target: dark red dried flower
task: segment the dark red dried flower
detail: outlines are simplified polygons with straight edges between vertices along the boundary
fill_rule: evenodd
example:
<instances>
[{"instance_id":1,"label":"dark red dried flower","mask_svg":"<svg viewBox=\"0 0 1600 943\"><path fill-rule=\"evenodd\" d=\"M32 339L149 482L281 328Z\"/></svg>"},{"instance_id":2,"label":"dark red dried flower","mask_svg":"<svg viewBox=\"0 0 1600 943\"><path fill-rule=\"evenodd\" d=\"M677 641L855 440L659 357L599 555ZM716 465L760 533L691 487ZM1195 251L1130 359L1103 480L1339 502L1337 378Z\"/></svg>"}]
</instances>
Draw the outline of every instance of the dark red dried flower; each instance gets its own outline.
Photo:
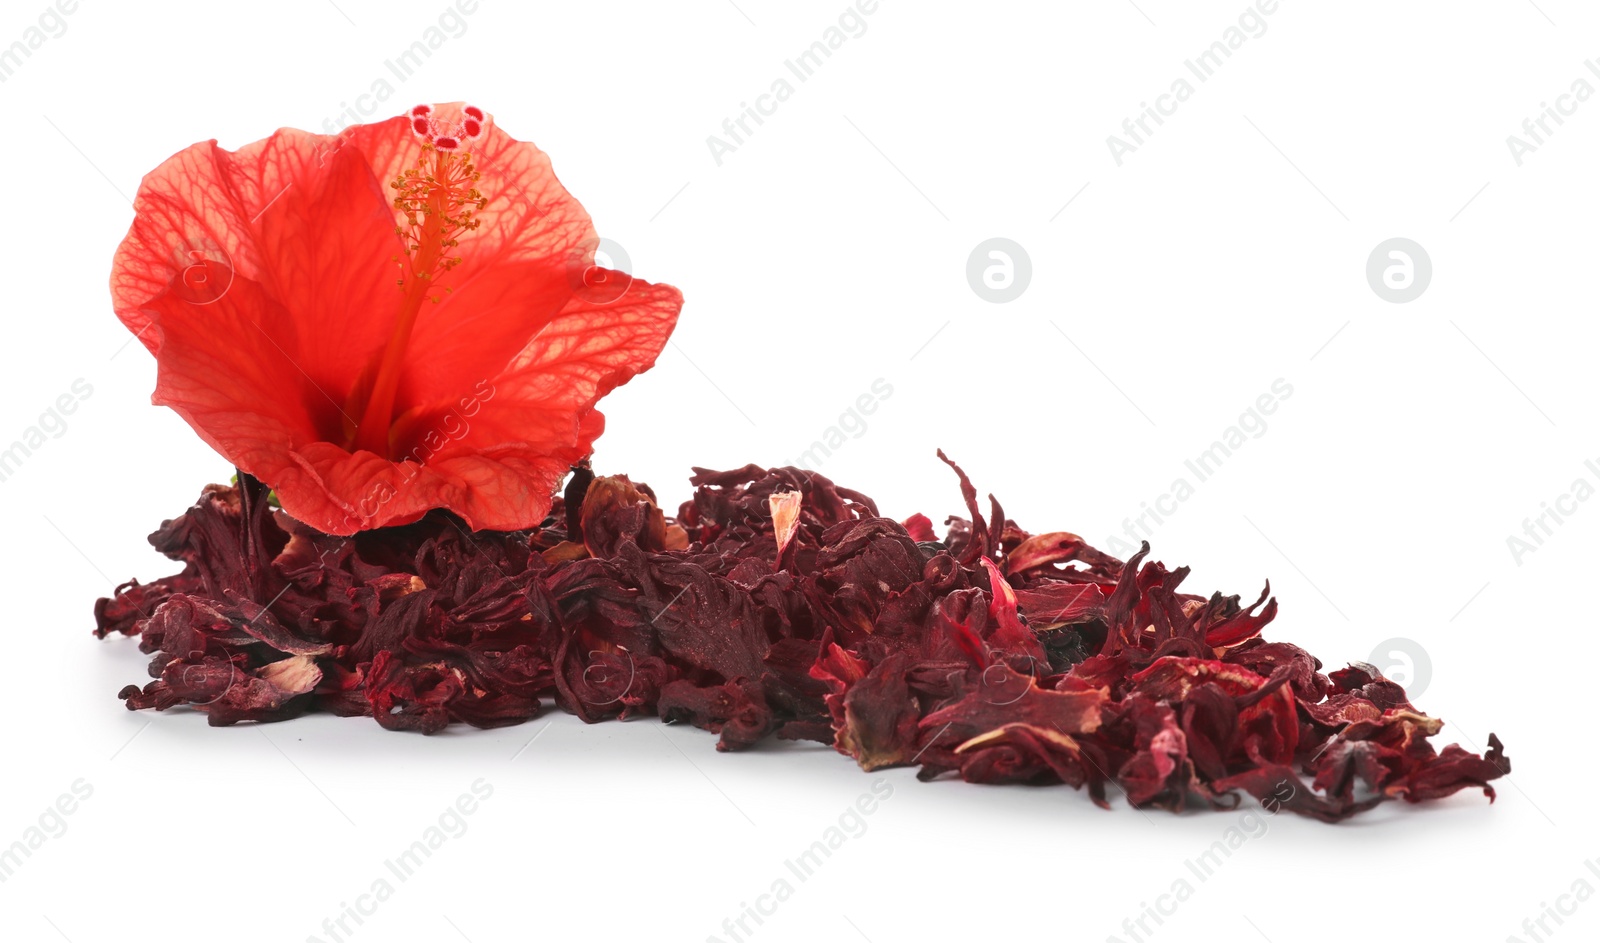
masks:
<instances>
[{"instance_id":1,"label":"dark red dried flower","mask_svg":"<svg viewBox=\"0 0 1600 943\"><path fill-rule=\"evenodd\" d=\"M1026 534L993 501L986 521L969 479L954 465L969 512L940 540L922 514L901 523L881 516L870 499L798 468L695 471L693 498L668 518L647 486L579 469L540 529L473 533L447 512L345 538L320 533L269 506L264 488L246 475L238 488L210 486L191 510L157 530L150 542L186 568L151 585L127 584L96 605L97 634L138 635L156 681L121 691L129 709L192 706L216 724L287 719L310 709L370 716L389 729L433 732L455 722L490 728L533 718L547 699L588 721L651 714L718 732L720 749L741 749L770 736L828 742L867 769L920 764L922 779L950 772L974 782L1068 782L1104 805L1110 782L1137 807L1237 806L1242 792L1269 806L1333 821L1394 798L1417 802L1488 784L1511 770L1498 737L1484 756L1429 743L1443 723L1414 709L1399 686L1363 663L1323 675L1320 662L1299 647L1259 637L1278 609L1266 590L1248 607L1237 597L1180 593L1187 571L1147 561L1148 545L1124 563L1066 533Z\"/></svg>"}]
</instances>

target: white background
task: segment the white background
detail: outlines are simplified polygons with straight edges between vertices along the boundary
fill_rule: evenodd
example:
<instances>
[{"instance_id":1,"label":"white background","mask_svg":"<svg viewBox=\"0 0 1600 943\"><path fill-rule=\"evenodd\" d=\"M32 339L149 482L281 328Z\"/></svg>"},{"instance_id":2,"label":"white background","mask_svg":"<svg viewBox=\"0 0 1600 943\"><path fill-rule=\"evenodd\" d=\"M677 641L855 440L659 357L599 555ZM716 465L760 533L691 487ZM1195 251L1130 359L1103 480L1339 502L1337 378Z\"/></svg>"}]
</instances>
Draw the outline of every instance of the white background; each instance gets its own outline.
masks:
<instances>
[{"instance_id":1,"label":"white background","mask_svg":"<svg viewBox=\"0 0 1600 943\"><path fill-rule=\"evenodd\" d=\"M445 0L138 4L91 0L3 83L5 359L0 443L21 435L79 377L94 388L67 425L0 485L5 596L0 844L10 844L81 777L94 793L0 888L0 935L13 940L330 940L322 928L478 778L495 790L447 844L346 940L706 939L783 876L796 890L747 940L1105 939L1187 875L1195 893L1145 939L1533 939L1521 927L1583 879L1599 889L1591 727L1600 502L1584 502L1542 547L1515 560L1506 539L1595 472L1594 275L1600 102L1586 102L1518 166L1505 138L1590 71L1600 16L1575 1L1286 3L1203 85L1182 66L1237 22L1244 0L960 4L887 1L719 167L705 143L845 10L844 0L567 4L486 0L409 81L383 66L439 20ZM807 883L783 869L875 780L817 744L719 755L708 733L649 722L588 727L557 711L514 729L400 736L361 718L210 729L197 714L129 715L113 695L147 677L133 641L92 639L91 603L123 579L169 573L143 536L231 470L171 413L148 405L154 363L113 317L105 281L141 175L183 145L213 137L234 148L286 125L317 130L384 77L395 89L374 120L418 101L474 100L514 136L536 141L639 276L679 285L687 298L679 330L655 370L610 397L596 466L651 482L670 506L686 498L688 469L793 460L880 377L894 394L819 470L900 516L961 510L955 479L932 454L942 446L1027 529L1070 529L1103 544L1281 377L1294 394L1155 534L1156 557L1194 567L1190 588L1254 594L1269 576L1283 610L1267 636L1305 645L1327 664L1386 659L1453 740L1478 750L1497 731L1517 768L1492 807L1476 793L1422 807L1387 807L1337 828L1280 815L1204 883L1185 870L1239 815L1102 812L1073 790L917 783L906 769L879 773L894 793ZM1026 247L1034 277L1016 302L988 304L966 282L968 253L994 235ZM1417 301L1387 303L1366 282L1368 253L1395 235L1426 247L1434 279ZM1182 76L1195 93L1119 167L1105 139ZM1539 939L1595 939L1600 903L1566 898L1567 922ZM45 0L15 0L0 13L0 45L23 38Z\"/></svg>"}]
</instances>

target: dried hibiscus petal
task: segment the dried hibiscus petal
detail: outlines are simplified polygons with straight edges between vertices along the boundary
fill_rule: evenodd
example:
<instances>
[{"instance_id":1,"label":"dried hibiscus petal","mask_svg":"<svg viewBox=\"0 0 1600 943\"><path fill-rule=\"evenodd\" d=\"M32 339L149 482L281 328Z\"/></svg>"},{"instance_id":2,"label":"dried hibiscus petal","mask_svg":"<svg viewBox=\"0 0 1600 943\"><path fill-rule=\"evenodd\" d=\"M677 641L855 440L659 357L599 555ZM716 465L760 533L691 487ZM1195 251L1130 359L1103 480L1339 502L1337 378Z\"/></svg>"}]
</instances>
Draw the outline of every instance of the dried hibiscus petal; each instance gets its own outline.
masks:
<instances>
[{"instance_id":1,"label":"dried hibiscus petal","mask_svg":"<svg viewBox=\"0 0 1600 943\"><path fill-rule=\"evenodd\" d=\"M1511 769L1497 736L1485 755L1430 744L1443 722L1419 712L1400 687L1364 663L1322 674L1322 664L1301 647L1260 637L1278 610L1268 591L1246 607L1237 596L1187 594L1180 587L1188 572L1148 560L1148 547L1122 562L1062 531L1030 536L992 500L985 519L969 478L952 462L970 518L953 520L942 540L922 514L900 522L880 516L872 500L798 468L695 471L693 496L669 517L646 486L580 469L537 528L475 532L446 510L344 539L321 533L270 505L265 488L246 474L235 487L208 486L196 505L152 534L151 543L185 569L153 584L127 583L95 606L96 635L138 635L155 681L121 692L130 709L194 708L215 724L284 720L312 710L372 717L387 729L435 732L455 722L486 728L527 721L550 702L591 722L646 713L717 732L719 749L740 750L770 737L825 741L866 769L919 765L922 779L951 772L971 782L1063 782L1105 805L1108 783L1137 807L1235 806L1247 795L1267 806L1334 822L1391 798L1420 802L1490 785Z\"/></svg>"}]
</instances>

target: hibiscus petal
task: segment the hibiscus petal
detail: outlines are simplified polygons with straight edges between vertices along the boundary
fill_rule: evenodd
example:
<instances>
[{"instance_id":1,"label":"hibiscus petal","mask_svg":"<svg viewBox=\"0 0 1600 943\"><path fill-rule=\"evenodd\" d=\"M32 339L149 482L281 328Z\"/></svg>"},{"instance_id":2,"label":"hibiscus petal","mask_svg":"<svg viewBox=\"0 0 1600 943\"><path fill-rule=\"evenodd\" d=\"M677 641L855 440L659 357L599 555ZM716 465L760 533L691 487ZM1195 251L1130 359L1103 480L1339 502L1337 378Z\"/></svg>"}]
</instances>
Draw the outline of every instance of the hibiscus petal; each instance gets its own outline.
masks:
<instances>
[{"instance_id":1,"label":"hibiscus petal","mask_svg":"<svg viewBox=\"0 0 1600 943\"><path fill-rule=\"evenodd\" d=\"M239 278L253 281L281 307L255 311L253 319L301 372L342 403L356 375L387 339L400 298L395 283L400 243L393 231L393 209L363 156L332 137L286 129L231 154L210 142L195 145L170 158L144 179L135 203L136 217L113 262L112 289L116 313L158 357L160 333L149 330L160 317L150 303L168 293L198 308L210 308L236 289Z\"/></svg>"},{"instance_id":2,"label":"hibiscus petal","mask_svg":"<svg viewBox=\"0 0 1600 943\"><path fill-rule=\"evenodd\" d=\"M179 152L146 178L136 202L136 218L116 257L111 287L118 315L158 358L156 402L174 407L220 454L274 489L287 512L320 531L337 534L414 521L433 508L449 508L476 528L518 529L536 526L548 511L554 489L574 463L588 456L605 423L593 406L602 395L653 364L677 320L679 292L591 266L596 239L587 215L557 181L543 152L489 127L473 145L483 191L494 197L458 246L464 262L446 271L440 303L423 305L406 351L389 443L402 458L348 450L378 358L395 334L405 295L395 288L410 264L396 231L400 216L383 184L427 153L402 118L324 136L287 130L230 154L209 141Z\"/></svg>"},{"instance_id":3,"label":"hibiscus petal","mask_svg":"<svg viewBox=\"0 0 1600 943\"><path fill-rule=\"evenodd\" d=\"M469 507L495 506L500 514L526 517L506 527L535 525L548 509L550 491L577 457L576 446L554 457L518 444L510 447L518 453L491 457L464 452L435 464L395 463L368 452L353 453L321 440L311 417L316 400L336 411L329 394L307 378L252 318L264 312L270 318L278 307L255 282L239 278L225 296L201 308L168 291L146 306L156 316L161 347L154 403L172 407L214 448L245 471L273 484L283 506L295 517L326 533L347 534L371 527L414 520L433 507L451 506L473 520Z\"/></svg>"},{"instance_id":4,"label":"hibiscus petal","mask_svg":"<svg viewBox=\"0 0 1600 943\"><path fill-rule=\"evenodd\" d=\"M174 408L208 444L252 474L267 476L275 463L272 456L318 436L313 417L319 397L325 409L331 402L269 335L260 323L279 324L285 316L281 307L254 281L237 276L227 293L210 305L198 306L185 299L178 290L167 291L146 303L141 310L151 315L153 329L146 334L160 347L153 403Z\"/></svg>"},{"instance_id":5,"label":"hibiscus petal","mask_svg":"<svg viewBox=\"0 0 1600 943\"><path fill-rule=\"evenodd\" d=\"M575 296L516 357L502 373L492 378L475 405L447 400L400 418L393 436L401 455L437 455L429 461L447 462L457 457L488 451L505 458L559 452L577 459L589 454L604 422L593 407L602 396L654 364L675 325L683 297L676 288L634 280L620 300L602 305ZM550 481L548 492L567 470L564 464Z\"/></svg>"},{"instance_id":6,"label":"hibiscus petal","mask_svg":"<svg viewBox=\"0 0 1600 943\"><path fill-rule=\"evenodd\" d=\"M490 201L476 216L480 228L461 237L458 253L463 262L441 280L440 303L426 305L419 315L405 363L398 410L439 400L475 382L497 375L549 321L559 315L590 266L598 239L588 214L555 177L549 157L532 143L517 141L491 124L469 150L474 165L482 175L477 187ZM420 148L405 117L352 129L348 143L365 154L378 178L388 181L416 164Z\"/></svg>"},{"instance_id":7,"label":"hibiscus petal","mask_svg":"<svg viewBox=\"0 0 1600 943\"><path fill-rule=\"evenodd\" d=\"M279 466L271 476L245 468L273 484L284 507L297 518L325 532L339 534L414 521L429 509L445 506L463 517L473 529L513 530L537 525L549 510L552 495L574 462L588 455L604 424L593 404L611 389L652 365L676 322L682 295L674 288L635 280L625 297L605 306L575 298L519 356L507 372L494 378L486 395L439 404L397 423L395 439L415 461L392 462L367 452L353 454L328 442L307 442L291 454L295 467Z\"/></svg>"}]
</instances>

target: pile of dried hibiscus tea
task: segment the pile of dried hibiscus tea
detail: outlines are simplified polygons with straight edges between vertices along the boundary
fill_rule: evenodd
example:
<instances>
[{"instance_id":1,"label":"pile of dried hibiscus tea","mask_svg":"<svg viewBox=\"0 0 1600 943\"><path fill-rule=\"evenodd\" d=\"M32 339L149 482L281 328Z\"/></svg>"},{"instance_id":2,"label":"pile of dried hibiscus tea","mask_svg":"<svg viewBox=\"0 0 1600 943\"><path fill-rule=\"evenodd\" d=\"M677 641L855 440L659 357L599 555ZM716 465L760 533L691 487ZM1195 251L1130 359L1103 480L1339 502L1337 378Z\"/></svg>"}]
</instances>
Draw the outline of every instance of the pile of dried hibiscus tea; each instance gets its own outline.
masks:
<instances>
[{"instance_id":1,"label":"pile of dried hibiscus tea","mask_svg":"<svg viewBox=\"0 0 1600 943\"><path fill-rule=\"evenodd\" d=\"M1187 571L1145 560L1149 546L1122 562L1063 532L1030 535L1008 520L992 495L986 520L968 478L954 465L971 519L952 517L942 540L922 514L902 522L880 516L873 500L799 468L695 470L693 498L667 518L649 486L579 468L539 529L473 533L448 511L347 537L324 535L285 515L255 479L207 488L195 506L150 536L155 548L186 567L149 585L130 582L96 604L97 635L138 635L156 681L120 692L130 710L191 705L216 725L287 719L311 710L372 717L390 730L437 731L456 721L487 729L534 718L548 700L589 722L652 714L719 733L718 749L739 750L771 736L827 742L866 769L918 764L924 780L950 771L973 783L1068 782L1104 806L1109 782L1135 806L1178 810L1196 801L1233 809L1245 793L1265 804L1333 822L1395 797L1415 803L1490 784L1511 768L1495 735L1486 756L1428 742L1443 724L1412 707L1401 687L1362 663L1327 674L1305 649L1260 637L1278 608L1265 592L1248 608L1237 597L1180 592Z\"/></svg>"}]
</instances>

